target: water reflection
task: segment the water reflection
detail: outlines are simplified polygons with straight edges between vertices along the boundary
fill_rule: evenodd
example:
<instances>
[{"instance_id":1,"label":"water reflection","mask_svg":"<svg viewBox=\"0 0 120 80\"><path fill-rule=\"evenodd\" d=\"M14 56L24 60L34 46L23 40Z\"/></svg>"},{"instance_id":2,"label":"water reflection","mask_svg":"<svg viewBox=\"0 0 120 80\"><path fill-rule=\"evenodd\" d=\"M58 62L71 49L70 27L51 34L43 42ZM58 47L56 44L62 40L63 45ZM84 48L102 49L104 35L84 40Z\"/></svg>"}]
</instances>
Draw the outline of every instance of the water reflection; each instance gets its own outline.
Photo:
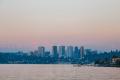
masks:
<instances>
[{"instance_id":1,"label":"water reflection","mask_svg":"<svg viewBox=\"0 0 120 80\"><path fill-rule=\"evenodd\" d=\"M73 65L0 65L0 80L120 80L120 68L104 67L89 67L85 66L77 67L73 67Z\"/></svg>"}]
</instances>

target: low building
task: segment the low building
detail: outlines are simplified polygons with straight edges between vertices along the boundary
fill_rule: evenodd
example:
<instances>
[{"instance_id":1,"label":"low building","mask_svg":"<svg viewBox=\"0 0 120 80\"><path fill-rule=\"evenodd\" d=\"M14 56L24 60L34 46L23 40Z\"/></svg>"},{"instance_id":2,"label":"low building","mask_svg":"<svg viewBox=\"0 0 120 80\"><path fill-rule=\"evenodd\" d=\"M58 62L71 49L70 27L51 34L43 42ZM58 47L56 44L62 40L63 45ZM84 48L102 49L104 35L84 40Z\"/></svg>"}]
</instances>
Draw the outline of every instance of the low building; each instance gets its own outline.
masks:
<instances>
[{"instance_id":1,"label":"low building","mask_svg":"<svg viewBox=\"0 0 120 80\"><path fill-rule=\"evenodd\" d=\"M119 62L120 64L120 57L118 57L114 56L112 59L112 63L115 64Z\"/></svg>"}]
</instances>

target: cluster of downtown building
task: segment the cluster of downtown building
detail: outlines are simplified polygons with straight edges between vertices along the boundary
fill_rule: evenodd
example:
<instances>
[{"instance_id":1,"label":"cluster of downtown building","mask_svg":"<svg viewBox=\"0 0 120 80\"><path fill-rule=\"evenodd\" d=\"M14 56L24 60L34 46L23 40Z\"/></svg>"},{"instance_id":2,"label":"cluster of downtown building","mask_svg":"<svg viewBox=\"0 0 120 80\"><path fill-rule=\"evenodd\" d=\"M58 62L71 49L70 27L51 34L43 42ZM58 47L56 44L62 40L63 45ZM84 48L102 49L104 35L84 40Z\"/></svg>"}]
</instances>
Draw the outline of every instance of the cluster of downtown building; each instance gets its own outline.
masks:
<instances>
[{"instance_id":1,"label":"cluster of downtown building","mask_svg":"<svg viewBox=\"0 0 120 80\"><path fill-rule=\"evenodd\" d=\"M49 52L44 46L39 46L36 50L26 53L22 51L14 52L0 52L0 64L102 64L106 65L107 64L111 64L113 57L120 57L120 50L116 50L112 51L112 50L108 52L102 51L103 52L99 52L96 50L88 49L84 48L84 46L79 47L77 46L52 46L52 48Z\"/></svg>"},{"instance_id":2,"label":"cluster of downtown building","mask_svg":"<svg viewBox=\"0 0 120 80\"><path fill-rule=\"evenodd\" d=\"M37 56L41 57L45 58L43 57L48 57L49 56L55 59L59 60L62 59L60 60L65 59L74 60L76 59L79 60L77 59L82 60L84 58L85 52L84 48L82 45L81 47L75 46L76 47L70 46L52 46L52 51L46 51L45 47L43 46L39 46L38 49L30 53Z\"/></svg>"}]
</instances>

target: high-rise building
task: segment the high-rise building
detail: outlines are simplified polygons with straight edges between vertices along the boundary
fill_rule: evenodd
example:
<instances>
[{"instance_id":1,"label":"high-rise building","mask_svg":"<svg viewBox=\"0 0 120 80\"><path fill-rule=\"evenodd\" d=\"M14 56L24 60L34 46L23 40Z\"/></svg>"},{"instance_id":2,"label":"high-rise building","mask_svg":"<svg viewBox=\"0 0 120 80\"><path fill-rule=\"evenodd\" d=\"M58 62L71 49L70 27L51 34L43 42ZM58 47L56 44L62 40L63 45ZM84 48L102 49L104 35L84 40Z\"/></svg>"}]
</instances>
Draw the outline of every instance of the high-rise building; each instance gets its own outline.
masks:
<instances>
[{"instance_id":1,"label":"high-rise building","mask_svg":"<svg viewBox=\"0 0 120 80\"><path fill-rule=\"evenodd\" d=\"M65 46L59 46L59 58L65 58Z\"/></svg>"},{"instance_id":2,"label":"high-rise building","mask_svg":"<svg viewBox=\"0 0 120 80\"><path fill-rule=\"evenodd\" d=\"M84 51L84 46L81 46L80 51L80 58L83 59L84 57L85 49Z\"/></svg>"},{"instance_id":3,"label":"high-rise building","mask_svg":"<svg viewBox=\"0 0 120 80\"><path fill-rule=\"evenodd\" d=\"M77 46L74 48L74 52L73 56L74 60L76 57L77 59L80 58L80 52Z\"/></svg>"},{"instance_id":4,"label":"high-rise building","mask_svg":"<svg viewBox=\"0 0 120 80\"><path fill-rule=\"evenodd\" d=\"M67 55L66 57L68 58L72 58L73 57L74 49L73 51L73 46L67 46L66 56Z\"/></svg>"},{"instance_id":5,"label":"high-rise building","mask_svg":"<svg viewBox=\"0 0 120 80\"><path fill-rule=\"evenodd\" d=\"M41 54L39 55L43 57L45 52L45 47L41 46L39 47L38 48L38 54Z\"/></svg>"},{"instance_id":6,"label":"high-rise building","mask_svg":"<svg viewBox=\"0 0 120 80\"><path fill-rule=\"evenodd\" d=\"M59 54L58 56L58 51L57 46L53 46L52 49L53 57L58 58Z\"/></svg>"}]
</instances>

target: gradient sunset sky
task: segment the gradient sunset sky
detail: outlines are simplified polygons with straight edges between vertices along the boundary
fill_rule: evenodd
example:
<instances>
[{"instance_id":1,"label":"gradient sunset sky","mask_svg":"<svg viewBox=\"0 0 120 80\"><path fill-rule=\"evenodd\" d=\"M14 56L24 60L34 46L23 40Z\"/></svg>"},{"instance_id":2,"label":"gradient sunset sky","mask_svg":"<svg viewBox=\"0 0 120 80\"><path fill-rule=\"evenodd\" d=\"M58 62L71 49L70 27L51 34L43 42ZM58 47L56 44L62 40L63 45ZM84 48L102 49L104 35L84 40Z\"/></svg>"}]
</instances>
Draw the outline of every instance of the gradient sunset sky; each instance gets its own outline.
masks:
<instances>
[{"instance_id":1,"label":"gradient sunset sky","mask_svg":"<svg viewBox=\"0 0 120 80\"><path fill-rule=\"evenodd\" d=\"M79 46L83 45L87 48L90 48L99 50L103 50L120 49L120 0L0 0L0 51L15 51L19 50L28 51L33 50L37 47L43 45L44 45L49 48L53 45L75 45Z\"/></svg>"}]
</instances>

